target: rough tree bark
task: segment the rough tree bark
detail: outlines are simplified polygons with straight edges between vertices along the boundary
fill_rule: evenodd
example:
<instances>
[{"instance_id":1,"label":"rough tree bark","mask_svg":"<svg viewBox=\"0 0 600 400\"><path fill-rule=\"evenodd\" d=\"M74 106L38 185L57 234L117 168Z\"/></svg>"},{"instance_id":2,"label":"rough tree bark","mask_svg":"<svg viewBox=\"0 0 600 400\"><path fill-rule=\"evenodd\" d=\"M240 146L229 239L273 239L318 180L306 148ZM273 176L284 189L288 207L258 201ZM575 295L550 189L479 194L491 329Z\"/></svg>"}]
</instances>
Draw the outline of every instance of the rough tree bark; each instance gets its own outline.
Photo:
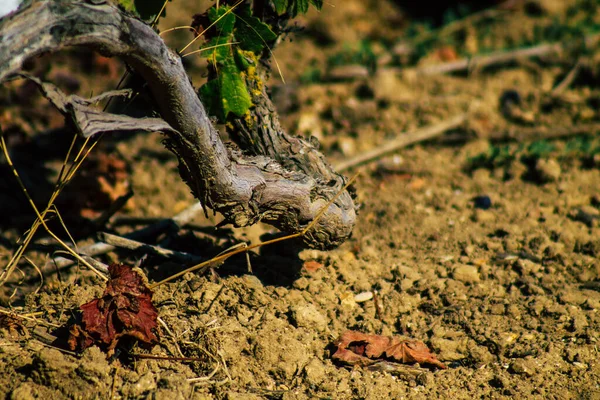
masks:
<instances>
[{"instance_id":1,"label":"rough tree bark","mask_svg":"<svg viewBox=\"0 0 600 400\"><path fill-rule=\"evenodd\" d=\"M344 178L334 172L323 156L306 141L291 137L280 129L275 112L268 98L255 100L258 107L267 107L269 112L261 115L274 115L269 124L277 124L274 135L261 137L259 146L252 146L245 154L225 146L208 117L182 65L180 57L170 50L151 27L103 0L79 0L73 1L56 0L34 2L0 21L0 83L18 72L25 61L42 53L58 51L68 46L87 46L106 56L118 56L145 79L155 99L162 117L171 129L162 129L166 136L165 145L178 157L180 174L196 197L205 205L224 216L226 221L237 227L246 226L261 221L271 224L286 232L293 233L301 231L344 185ZM338 245L350 235L356 219L356 212L352 197L348 192L344 192L329 207L317 224L304 237L305 244L317 248L330 248ZM85 121L79 121L78 127L86 126ZM64 113L70 119L73 113Z\"/></svg>"}]
</instances>

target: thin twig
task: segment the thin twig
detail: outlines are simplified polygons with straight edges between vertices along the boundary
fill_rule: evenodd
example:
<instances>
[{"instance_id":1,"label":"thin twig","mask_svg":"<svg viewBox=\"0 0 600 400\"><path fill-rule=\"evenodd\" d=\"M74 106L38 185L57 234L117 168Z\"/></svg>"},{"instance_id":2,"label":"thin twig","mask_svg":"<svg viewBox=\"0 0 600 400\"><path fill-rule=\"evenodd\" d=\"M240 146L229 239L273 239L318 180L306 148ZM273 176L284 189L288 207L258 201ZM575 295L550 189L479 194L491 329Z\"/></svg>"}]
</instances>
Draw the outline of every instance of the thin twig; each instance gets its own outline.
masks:
<instances>
[{"instance_id":1,"label":"thin twig","mask_svg":"<svg viewBox=\"0 0 600 400\"><path fill-rule=\"evenodd\" d=\"M574 66L560 83L551 91L551 95L556 96L560 94L570 86L576 78L580 70L583 63L581 59L579 59Z\"/></svg>"},{"instance_id":2,"label":"thin twig","mask_svg":"<svg viewBox=\"0 0 600 400\"><path fill-rule=\"evenodd\" d=\"M23 256L23 259L34 268L36 272L38 272L40 279L40 283L36 290L35 289L34 294L37 294L41 289L43 285L44 281L44 276L41 270L40 269L29 257Z\"/></svg>"},{"instance_id":3,"label":"thin twig","mask_svg":"<svg viewBox=\"0 0 600 400\"><path fill-rule=\"evenodd\" d=\"M0 278L0 283L6 282L13 268L19 260L38 226L43 226L47 233L55 239L63 248L80 262L85 265L103 280L108 280L105 276L86 261L76 252L72 249L51 230L46 223L46 215L51 211L54 201L61 189L56 189L53 193L46 209L40 212L28 192L8 152L3 133L0 127L0 144L6 160L23 193L27 198L30 205L35 213L37 218L34 223L27 237L26 241L14 254L9 264L3 272ZM57 215L60 219L60 214L56 212ZM71 180L67 176L66 181Z\"/></svg>"},{"instance_id":4,"label":"thin twig","mask_svg":"<svg viewBox=\"0 0 600 400\"><path fill-rule=\"evenodd\" d=\"M187 253L162 248L162 247L152 245L129 239L120 236L102 232L98 233L99 240L107 244L117 247L132 250L140 250L167 258L173 259L180 262L187 263L197 263L203 261L202 257Z\"/></svg>"},{"instance_id":5,"label":"thin twig","mask_svg":"<svg viewBox=\"0 0 600 400\"><path fill-rule=\"evenodd\" d=\"M574 42L564 43L557 42L555 43L548 43L526 48L522 48L513 50L496 52L486 55L479 55L450 62L422 67L416 69L417 73L423 75L435 75L465 71L508 63L522 58L546 56L555 53L559 54L576 45ZM586 48L590 48L597 44L600 39L600 34L593 34L585 37L583 41Z\"/></svg>"},{"instance_id":6,"label":"thin twig","mask_svg":"<svg viewBox=\"0 0 600 400\"><path fill-rule=\"evenodd\" d=\"M117 363L114 364L116 365L113 374L111 388L111 396L110 398L111 400L115 398L116 388L116 379L119 368L119 364Z\"/></svg>"},{"instance_id":7,"label":"thin twig","mask_svg":"<svg viewBox=\"0 0 600 400\"><path fill-rule=\"evenodd\" d=\"M184 357L162 356L158 356L146 354L137 354L135 353L130 355L134 357L140 359L164 360L169 361L182 361L201 362L205 360L195 357Z\"/></svg>"},{"instance_id":8,"label":"thin twig","mask_svg":"<svg viewBox=\"0 0 600 400\"><path fill-rule=\"evenodd\" d=\"M166 332L170 335L172 340L173 340L174 345L178 352L180 357L185 357L183 353L180 348L179 344L177 343L177 339L176 335L172 332L166 323L162 318L158 317L157 316L157 321L162 325Z\"/></svg>"},{"instance_id":9,"label":"thin twig","mask_svg":"<svg viewBox=\"0 0 600 400\"><path fill-rule=\"evenodd\" d=\"M403 133L399 134L397 138L390 141L372 150L340 163L334 167L336 171L340 172L368 163L412 144L424 141L429 140L442 134L448 130L456 128L463 124L467 118L467 114L465 113L452 118L435 125L425 127L412 132Z\"/></svg>"},{"instance_id":10,"label":"thin twig","mask_svg":"<svg viewBox=\"0 0 600 400\"><path fill-rule=\"evenodd\" d=\"M217 373L220 368L220 366L218 363L217 365L209 375L202 377L193 378L189 378L188 377L187 382L191 383L195 383L208 381Z\"/></svg>"},{"instance_id":11,"label":"thin twig","mask_svg":"<svg viewBox=\"0 0 600 400\"><path fill-rule=\"evenodd\" d=\"M61 326L56 324L55 324L41 320L27 314L17 314L16 312L0 308L0 314L3 314L15 317L21 319L33 322L40 325L45 325L50 326L54 328L58 328Z\"/></svg>"},{"instance_id":12,"label":"thin twig","mask_svg":"<svg viewBox=\"0 0 600 400\"><path fill-rule=\"evenodd\" d=\"M126 205L129 200L134 194L132 190L130 190L125 194L118 198L110 205L108 209L103 212L100 216L93 221L94 225L98 227L104 226L113 215Z\"/></svg>"},{"instance_id":13,"label":"thin twig","mask_svg":"<svg viewBox=\"0 0 600 400\"><path fill-rule=\"evenodd\" d=\"M97 260L92 257L83 255L85 256L81 257L92 265L97 269L103 272L108 274L109 272L109 266Z\"/></svg>"},{"instance_id":14,"label":"thin twig","mask_svg":"<svg viewBox=\"0 0 600 400\"><path fill-rule=\"evenodd\" d=\"M573 136L590 134L594 134L600 132L600 123L586 123L584 124L577 124L565 126L548 127L542 126L527 128L521 128L497 133L487 138L490 142L495 143L509 142L513 141L522 142L546 139L556 139Z\"/></svg>"},{"instance_id":15,"label":"thin twig","mask_svg":"<svg viewBox=\"0 0 600 400\"><path fill-rule=\"evenodd\" d=\"M163 232L172 228L178 230L191 221L196 215L202 211L202 207L201 203L197 202L180 213L173 217L161 220L153 224L123 236L127 239L138 240ZM97 256L115 250L115 246L104 243L95 243L81 248L80 253L84 255L93 256ZM61 257L54 259L57 269L63 269L73 265L75 261Z\"/></svg>"},{"instance_id":16,"label":"thin twig","mask_svg":"<svg viewBox=\"0 0 600 400\"><path fill-rule=\"evenodd\" d=\"M496 52L486 55L478 55L471 57L465 58L450 62L421 67L417 69L417 73L423 75L435 75L466 71L483 68L494 65L504 64L521 58L532 57L547 55L554 53L559 53L563 48L562 43L555 43L551 44L544 44L527 48L506 51Z\"/></svg>"},{"instance_id":17,"label":"thin twig","mask_svg":"<svg viewBox=\"0 0 600 400\"><path fill-rule=\"evenodd\" d=\"M479 21L485 19L490 19L510 12L510 10L505 9L501 9L502 4L497 7L488 8L468 15L461 19L458 19L447 24L433 31L427 31L413 39L412 42L418 43L435 36L436 37L447 37L453 34L459 30L465 28L465 26L473 25Z\"/></svg>"}]
</instances>

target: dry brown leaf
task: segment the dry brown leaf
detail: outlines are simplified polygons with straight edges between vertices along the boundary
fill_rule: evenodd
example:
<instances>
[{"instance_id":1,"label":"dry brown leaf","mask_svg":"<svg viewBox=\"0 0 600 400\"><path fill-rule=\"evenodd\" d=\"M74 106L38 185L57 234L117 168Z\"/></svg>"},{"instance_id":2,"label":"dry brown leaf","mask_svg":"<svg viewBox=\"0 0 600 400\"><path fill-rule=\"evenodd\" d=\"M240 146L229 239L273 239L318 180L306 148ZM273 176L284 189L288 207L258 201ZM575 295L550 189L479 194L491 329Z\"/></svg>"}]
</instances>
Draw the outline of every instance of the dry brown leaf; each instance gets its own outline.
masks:
<instances>
[{"instance_id":1,"label":"dry brown leaf","mask_svg":"<svg viewBox=\"0 0 600 400\"><path fill-rule=\"evenodd\" d=\"M416 340L405 340L395 337L389 337L377 335L371 335L349 330L343 333L339 339L334 343L337 349L332 358L348 365L356 365L365 367L381 361L394 361L399 363L427 365L436 367L442 369L447 369L446 365L439 361L436 357L423 342Z\"/></svg>"},{"instance_id":2,"label":"dry brown leaf","mask_svg":"<svg viewBox=\"0 0 600 400\"><path fill-rule=\"evenodd\" d=\"M310 260L303 263L303 269L307 272L312 274L323 267L323 264L313 260Z\"/></svg>"},{"instance_id":3,"label":"dry brown leaf","mask_svg":"<svg viewBox=\"0 0 600 400\"><path fill-rule=\"evenodd\" d=\"M23 323L22 319L16 315L10 314L6 314L2 313L4 314L0 314L0 330L5 329L10 336L28 336L28 332Z\"/></svg>"},{"instance_id":4,"label":"dry brown leaf","mask_svg":"<svg viewBox=\"0 0 600 400\"><path fill-rule=\"evenodd\" d=\"M130 267L123 264L114 264L109 267L110 279L102 297L91 301L81 306L83 312L82 326L74 325L70 330L69 345L72 350L82 350L94 344L107 348L108 353L112 354L120 339L126 337L134 338L146 345L153 345L158 341L154 332L157 326L157 311L152 302L152 292L145 284L143 278Z\"/></svg>"},{"instance_id":5,"label":"dry brown leaf","mask_svg":"<svg viewBox=\"0 0 600 400\"><path fill-rule=\"evenodd\" d=\"M63 197L64 201L59 201L59 205L79 210L82 217L92 220L96 218L116 200L120 197L126 195L131 188L129 176L129 168L126 161L113 154L98 152L90 155L68 187ZM132 207L133 203L131 198L126 207Z\"/></svg>"}]
</instances>

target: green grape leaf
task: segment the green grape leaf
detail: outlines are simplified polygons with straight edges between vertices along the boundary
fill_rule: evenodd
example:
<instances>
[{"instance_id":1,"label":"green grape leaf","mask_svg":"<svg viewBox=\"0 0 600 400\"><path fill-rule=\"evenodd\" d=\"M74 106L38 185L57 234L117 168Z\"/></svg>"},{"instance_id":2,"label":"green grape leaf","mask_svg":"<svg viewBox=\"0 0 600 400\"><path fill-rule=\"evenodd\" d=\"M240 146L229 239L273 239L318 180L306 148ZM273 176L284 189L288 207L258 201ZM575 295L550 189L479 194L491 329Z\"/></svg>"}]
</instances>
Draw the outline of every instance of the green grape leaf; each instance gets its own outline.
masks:
<instances>
[{"instance_id":1,"label":"green grape leaf","mask_svg":"<svg viewBox=\"0 0 600 400\"><path fill-rule=\"evenodd\" d=\"M288 0L273 0L275 10L279 16L285 13L288 7Z\"/></svg>"},{"instance_id":2,"label":"green grape leaf","mask_svg":"<svg viewBox=\"0 0 600 400\"><path fill-rule=\"evenodd\" d=\"M206 57L210 62L219 64L223 64L227 59L232 57L232 47L233 37L231 34L227 36L220 36L214 37L209 41L203 45L200 49L207 49L201 53L203 57Z\"/></svg>"},{"instance_id":3,"label":"green grape leaf","mask_svg":"<svg viewBox=\"0 0 600 400\"><path fill-rule=\"evenodd\" d=\"M161 11L166 0L134 0L135 8L142 19L147 21L155 18L157 14ZM163 10L161 16L165 16L167 11Z\"/></svg>"},{"instance_id":4,"label":"green grape leaf","mask_svg":"<svg viewBox=\"0 0 600 400\"><path fill-rule=\"evenodd\" d=\"M305 14L308 10L309 4L309 0L294 0L292 4L291 5L291 10L290 14L293 18L299 14Z\"/></svg>"},{"instance_id":5,"label":"green grape leaf","mask_svg":"<svg viewBox=\"0 0 600 400\"><path fill-rule=\"evenodd\" d=\"M245 71L251 66L254 64L253 59L253 53L251 52L245 52L242 50L238 48L236 48L234 54L234 60L240 71ZM251 53L249 54L243 54L245 53Z\"/></svg>"},{"instance_id":6,"label":"green grape leaf","mask_svg":"<svg viewBox=\"0 0 600 400\"><path fill-rule=\"evenodd\" d=\"M208 11L208 16L211 23L215 23L215 27L221 35L230 35L233 31L235 25L236 19L235 15L230 10L232 9L228 6L223 6L217 9L215 7L211 7Z\"/></svg>"},{"instance_id":7,"label":"green grape leaf","mask_svg":"<svg viewBox=\"0 0 600 400\"><path fill-rule=\"evenodd\" d=\"M252 105L252 102L245 81L242 77L239 70L233 61L224 65L220 73L221 88L222 102L225 116L230 112L235 114L240 117L246 113Z\"/></svg>"},{"instance_id":8,"label":"green grape leaf","mask_svg":"<svg viewBox=\"0 0 600 400\"><path fill-rule=\"evenodd\" d=\"M323 5L323 0L309 0L312 5L318 10L321 10Z\"/></svg>"},{"instance_id":9,"label":"green grape leaf","mask_svg":"<svg viewBox=\"0 0 600 400\"><path fill-rule=\"evenodd\" d=\"M135 4L134 0L115 0L115 4L116 3L124 10L130 13L135 14L136 12Z\"/></svg>"},{"instance_id":10,"label":"green grape leaf","mask_svg":"<svg viewBox=\"0 0 600 400\"><path fill-rule=\"evenodd\" d=\"M278 36L273 32L269 26L250 14L249 8L245 8L240 11L236 20L235 38L239 43L240 48L251 51L255 53L260 53L268 43L274 41Z\"/></svg>"},{"instance_id":11,"label":"green grape leaf","mask_svg":"<svg viewBox=\"0 0 600 400\"><path fill-rule=\"evenodd\" d=\"M239 117L243 116L249 109L252 105L250 95L248 89L239 69L232 58L228 58L218 73L218 77L208 82L200 88L199 94L209 114L217 116L221 122L225 122L227 117L230 112Z\"/></svg>"},{"instance_id":12,"label":"green grape leaf","mask_svg":"<svg viewBox=\"0 0 600 400\"><path fill-rule=\"evenodd\" d=\"M219 78L207 82L202 86L201 86L198 93L206 110L209 115L216 116L220 121L224 121L225 119L221 102L220 88L219 85Z\"/></svg>"}]
</instances>

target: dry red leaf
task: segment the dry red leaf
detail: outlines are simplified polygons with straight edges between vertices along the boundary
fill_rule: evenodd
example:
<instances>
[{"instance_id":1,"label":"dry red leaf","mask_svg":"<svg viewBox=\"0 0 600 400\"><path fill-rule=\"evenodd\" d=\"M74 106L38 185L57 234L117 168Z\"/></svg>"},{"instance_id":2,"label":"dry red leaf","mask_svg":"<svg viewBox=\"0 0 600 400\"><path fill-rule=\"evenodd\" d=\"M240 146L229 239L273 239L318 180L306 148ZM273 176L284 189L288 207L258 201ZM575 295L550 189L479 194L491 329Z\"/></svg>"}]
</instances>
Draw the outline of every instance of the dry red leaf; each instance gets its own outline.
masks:
<instances>
[{"instance_id":1,"label":"dry red leaf","mask_svg":"<svg viewBox=\"0 0 600 400\"><path fill-rule=\"evenodd\" d=\"M348 365L368 366L381 361L394 361L399 363L410 364L416 363L433 366L443 369L448 367L441 362L436 357L423 342L416 340L405 340L395 337L388 337L377 335L371 335L349 330L343 333L339 339L334 343L338 350L333 354L332 358Z\"/></svg>"},{"instance_id":2,"label":"dry red leaf","mask_svg":"<svg viewBox=\"0 0 600 400\"><path fill-rule=\"evenodd\" d=\"M152 292L145 284L141 275L137 273L129 266L122 264L114 264L109 267L110 278L102 297L91 301L81 306L83 312L82 326L76 325L70 329L69 345L73 351L77 349L81 350L96 344L107 348L109 355L113 352L120 339L126 337L134 338L146 345L152 345L158 341L154 331L157 326L157 311L152 302Z\"/></svg>"}]
</instances>

